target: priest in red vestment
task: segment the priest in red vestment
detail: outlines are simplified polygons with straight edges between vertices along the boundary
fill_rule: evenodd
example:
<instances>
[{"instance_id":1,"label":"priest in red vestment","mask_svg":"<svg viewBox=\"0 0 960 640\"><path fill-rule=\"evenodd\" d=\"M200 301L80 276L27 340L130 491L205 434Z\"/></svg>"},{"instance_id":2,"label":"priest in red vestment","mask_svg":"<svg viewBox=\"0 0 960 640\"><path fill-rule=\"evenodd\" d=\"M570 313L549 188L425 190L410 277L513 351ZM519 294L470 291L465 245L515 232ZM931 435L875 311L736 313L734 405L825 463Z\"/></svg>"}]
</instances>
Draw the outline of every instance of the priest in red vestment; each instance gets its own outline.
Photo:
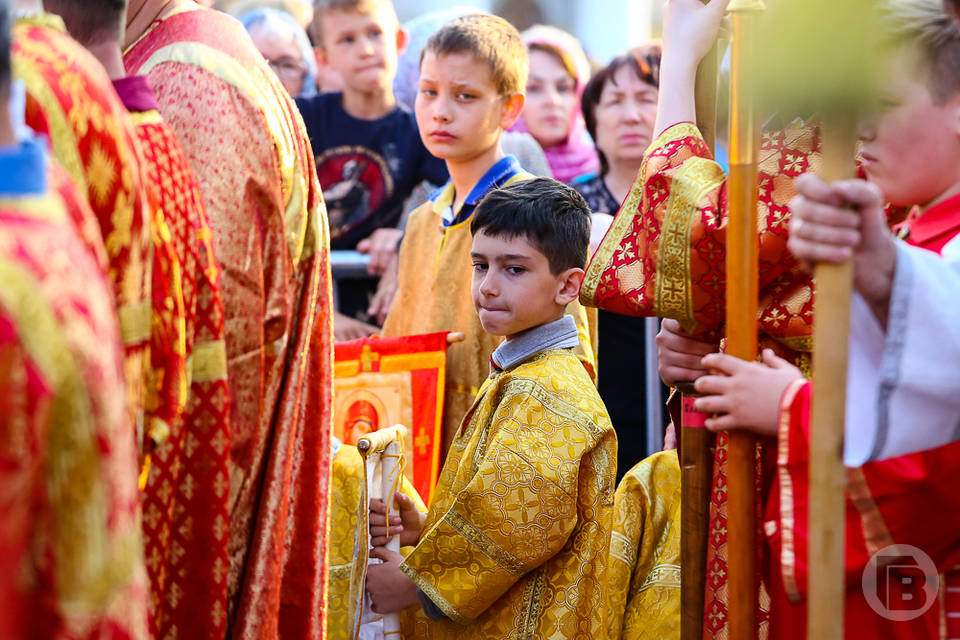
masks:
<instances>
[{"instance_id":1,"label":"priest in red vestment","mask_svg":"<svg viewBox=\"0 0 960 640\"><path fill-rule=\"evenodd\" d=\"M228 378L231 392L230 431L230 532L228 578L228 635L239 638L319 638L324 630L330 452L331 370L332 345L327 223L309 144L297 109L237 21L187 0L135 0L128 5L125 60L127 73L148 76L156 94L161 114L177 136L196 175L212 229L214 246L222 271Z\"/></svg>"},{"instance_id":2,"label":"priest in red vestment","mask_svg":"<svg viewBox=\"0 0 960 640\"><path fill-rule=\"evenodd\" d=\"M664 54L655 138L647 152L641 172L589 265L581 293L582 303L626 315L674 318L691 334L717 344L722 336L725 318L727 199L726 175L713 158L695 124L694 80L697 63L713 44L726 2L714 0L708 5L690 2L670 2L665 9ZM813 301L812 281L786 249L790 199L794 196L793 178L818 167L821 161L818 126L798 120L790 122L771 121L762 136L759 157L759 325L761 346L771 347L809 372L810 365ZM727 438L723 433L717 439L710 510L710 528L704 626L705 637L722 637L727 631L726 464ZM760 443L757 454L762 473L758 475L758 484L771 482L775 469L775 451ZM761 593L757 621L760 632L765 633L766 597ZM686 30L700 29L693 37Z\"/></svg>"},{"instance_id":3,"label":"priest in red vestment","mask_svg":"<svg viewBox=\"0 0 960 640\"><path fill-rule=\"evenodd\" d=\"M155 436L143 494L145 552L151 585L151 620L153 635L162 639L188 627L195 638L223 638L226 631L226 578L229 507L229 393L226 375L223 304L219 268L214 257L212 238L199 187L183 151L170 128L159 115L155 96L145 76L126 76L121 51L126 15L123 1L90 3L77 0L47 0L44 7L62 17L71 35L97 57L109 75L122 102L131 114L146 167L150 193L158 208L154 228L156 258L172 247L175 274L159 272L160 259L154 260L154 334L151 345L153 401L146 407L152 410ZM178 361L188 363L189 390L184 388L180 405L180 381L175 366ZM171 303L182 299L182 330L170 326ZM183 336L182 346L156 331L158 325ZM163 296L165 282L174 282L176 296Z\"/></svg>"},{"instance_id":4,"label":"priest in red vestment","mask_svg":"<svg viewBox=\"0 0 960 640\"><path fill-rule=\"evenodd\" d=\"M148 639L146 604L147 588L139 529L140 510L136 484L136 445L125 404L122 349L110 286L97 260L48 180L46 152L41 142L16 143L10 116L10 5L0 2L0 378L0 635L13 640L32 638L84 639L89 638Z\"/></svg>"},{"instance_id":5,"label":"priest in red vestment","mask_svg":"<svg viewBox=\"0 0 960 640\"><path fill-rule=\"evenodd\" d=\"M13 58L14 76L25 84L27 95L26 122L32 129L49 137L53 156L65 168L86 198L97 219L108 260L108 275L114 292L125 351L125 372L128 407L140 438L143 431L144 392L142 379L149 348L151 325L151 212L142 174L142 166L132 125L101 66L90 54L68 36L60 18L44 12L40 0L17 0L14 4L20 17L14 29Z\"/></svg>"},{"instance_id":6,"label":"priest in red vestment","mask_svg":"<svg viewBox=\"0 0 960 640\"><path fill-rule=\"evenodd\" d=\"M801 196L794 201L797 218L791 226L802 242L790 241L803 258L811 257L801 239L819 239L820 231L802 227L828 221L823 215L857 220L856 210L864 216L863 244L871 237L869 226L884 238L883 198L898 206L920 203L897 230L906 243L937 253L960 232L960 129L960 71L947 61L960 54L960 29L933 0L890 0L887 10L896 36L884 104L890 106L860 128L864 172L873 185L856 180L831 187L809 175L798 181ZM960 562L960 505L951 484L960 460L960 443L848 469L846 516L846 578L845 621L847 637L954 638L960 631L960 608L957 596L958 576L952 569ZM710 395L697 401L698 410L719 415L707 420L707 426L716 429L747 427L778 438L778 474L765 509L765 528L769 549L773 637L804 637L806 622L810 404L811 386L794 367L767 352L764 364L748 363L717 354L704 359L703 366L724 374L701 377L696 389ZM896 570L869 564L876 554L900 558L891 545L910 545L921 550L945 576L944 599L923 590L932 577L907 574L904 581ZM864 570L879 572L881 597L866 591L878 587L864 582ZM852 412L869 399L849 398L847 405ZM866 277L857 276L858 288L868 291ZM896 319L879 318L893 330ZM885 244L894 256L897 251L891 239ZM835 208L836 202L849 202L850 208ZM906 169L923 165L922 172Z\"/></svg>"}]
</instances>

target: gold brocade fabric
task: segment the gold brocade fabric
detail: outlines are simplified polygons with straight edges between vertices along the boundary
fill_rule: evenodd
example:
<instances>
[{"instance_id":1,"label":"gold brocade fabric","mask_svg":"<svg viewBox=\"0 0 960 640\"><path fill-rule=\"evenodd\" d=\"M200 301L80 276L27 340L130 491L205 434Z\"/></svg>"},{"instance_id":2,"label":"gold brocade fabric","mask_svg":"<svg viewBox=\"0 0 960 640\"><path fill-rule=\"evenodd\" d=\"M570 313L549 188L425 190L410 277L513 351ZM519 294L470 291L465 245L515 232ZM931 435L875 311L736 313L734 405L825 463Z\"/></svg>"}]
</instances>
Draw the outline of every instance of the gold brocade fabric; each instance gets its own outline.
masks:
<instances>
[{"instance_id":1,"label":"gold brocade fabric","mask_svg":"<svg viewBox=\"0 0 960 640\"><path fill-rule=\"evenodd\" d=\"M116 94L104 69L88 51L68 36L60 18L49 13L19 20L13 30L12 61L14 76L24 83L27 95L25 122L34 131L48 136L53 157L68 172L95 214L107 259L107 272L115 298L125 352L125 372L128 411L141 436L144 402L143 371L150 357L152 244L151 239L151 208L146 189L143 162L130 118Z\"/></svg>"},{"instance_id":2,"label":"gold brocade fabric","mask_svg":"<svg viewBox=\"0 0 960 640\"><path fill-rule=\"evenodd\" d=\"M329 575L327 633L327 640L353 640L351 633L354 617L363 600L363 584L351 584L359 546L368 542L367 531L358 531L358 517L365 466L364 460L355 446L341 445L333 459L332 466L330 528ZM422 512L426 512L427 508L407 479L403 476L400 491L411 498Z\"/></svg>"},{"instance_id":3,"label":"gold brocade fabric","mask_svg":"<svg viewBox=\"0 0 960 640\"><path fill-rule=\"evenodd\" d=\"M680 525L681 511L680 470L676 451L663 451L643 460L627 472L617 489L615 499L615 519L610 548L610 579L605 606L605 615L609 628L617 630L623 640L660 640L680 637Z\"/></svg>"},{"instance_id":4,"label":"gold brocade fabric","mask_svg":"<svg viewBox=\"0 0 960 640\"><path fill-rule=\"evenodd\" d=\"M125 404L120 336L110 284L56 197L13 197L8 194L0 202L0 452L0 637L75 640L94 638L147 639L147 580L140 536L140 506L136 483L136 445Z\"/></svg>"},{"instance_id":5,"label":"gold brocade fabric","mask_svg":"<svg viewBox=\"0 0 960 640\"><path fill-rule=\"evenodd\" d=\"M568 350L548 350L513 368L490 377L466 416L448 455L418 544L400 567L447 616L446 620L430 621L418 606L404 611L404 636L409 639L538 638L608 638L608 631L600 611L608 584L608 553L612 523L617 439L598 393L577 357Z\"/></svg>"},{"instance_id":6,"label":"gold brocade fabric","mask_svg":"<svg viewBox=\"0 0 960 640\"><path fill-rule=\"evenodd\" d=\"M424 334L442 331L463 332L466 337L463 342L451 344L447 352L446 387L444 397L443 436L442 455L446 455L463 418L489 372L490 356L503 339L485 332L474 307L471 290L473 268L470 254L472 239L468 221L451 227L443 227L442 218L429 200L411 213L400 253L399 284L397 295L383 328L383 336L390 337ZM567 308L567 313L573 316L580 332L581 347L576 351L590 373L595 378L596 358L591 336L595 334L596 318L591 322L584 307L576 301Z\"/></svg>"},{"instance_id":7,"label":"gold brocade fabric","mask_svg":"<svg viewBox=\"0 0 960 640\"><path fill-rule=\"evenodd\" d=\"M227 15L184 0L174 0L172 9L123 54L127 73L147 76L156 93L159 110L185 150L200 186L222 275L230 415L229 544L227 634L233 638L321 638L325 629L332 370L331 286L326 215L305 128L293 102L239 24ZM178 637L189 637L188 630L180 629Z\"/></svg>"}]
</instances>

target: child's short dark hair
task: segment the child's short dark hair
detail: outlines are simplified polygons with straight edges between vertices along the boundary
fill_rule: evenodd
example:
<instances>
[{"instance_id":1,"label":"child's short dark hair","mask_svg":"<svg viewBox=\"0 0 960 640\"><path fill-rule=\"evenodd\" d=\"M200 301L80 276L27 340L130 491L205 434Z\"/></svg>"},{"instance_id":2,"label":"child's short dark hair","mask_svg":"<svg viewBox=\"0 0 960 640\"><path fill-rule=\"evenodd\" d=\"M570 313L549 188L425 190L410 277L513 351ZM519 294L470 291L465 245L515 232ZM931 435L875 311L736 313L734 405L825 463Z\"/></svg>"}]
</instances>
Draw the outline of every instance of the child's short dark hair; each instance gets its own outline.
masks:
<instances>
[{"instance_id":1,"label":"child's short dark hair","mask_svg":"<svg viewBox=\"0 0 960 640\"><path fill-rule=\"evenodd\" d=\"M553 275L571 268L585 268L588 256L591 226L591 211L585 200L576 190L561 182L546 177L520 181L488 192L477 205L469 227L474 235L482 231L485 235L510 238L522 236L535 248L547 257Z\"/></svg>"},{"instance_id":2,"label":"child's short dark hair","mask_svg":"<svg viewBox=\"0 0 960 640\"><path fill-rule=\"evenodd\" d=\"M421 62L425 53L429 51L439 56L457 53L469 53L489 66L494 82L500 95L508 95L525 91L528 72L528 60L527 49L517 29L504 19L494 15L477 13L464 16L447 23L430 37L421 55Z\"/></svg>"},{"instance_id":3,"label":"child's short dark hair","mask_svg":"<svg viewBox=\"0 0 960 640\"><path fill-rule=\"evenodd\" d=\"M106 38L118 38L122 41L125 25L124 17L128 4L127 0L45 0L44 5L46 10L61 16L71 36L85 46L98 44Z\"/></svg>"}]
</instances>

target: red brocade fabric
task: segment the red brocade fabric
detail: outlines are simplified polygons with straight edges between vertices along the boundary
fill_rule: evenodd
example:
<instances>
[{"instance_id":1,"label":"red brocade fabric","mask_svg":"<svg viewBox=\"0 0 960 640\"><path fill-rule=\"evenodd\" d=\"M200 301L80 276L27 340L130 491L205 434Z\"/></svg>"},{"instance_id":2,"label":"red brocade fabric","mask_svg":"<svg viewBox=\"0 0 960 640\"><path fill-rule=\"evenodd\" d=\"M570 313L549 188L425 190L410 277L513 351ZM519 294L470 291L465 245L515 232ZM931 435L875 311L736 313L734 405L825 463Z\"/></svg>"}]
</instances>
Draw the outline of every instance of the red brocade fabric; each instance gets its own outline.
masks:
<instances>
[{"instance_id":1,"label":"red brocade fabric","mask_svg":"<svg viewBox=\"0 0 960 640\"><path fill-rule=\"evenodd\" d=\"M55 638L65 640L148 638L146 603L147 585L139 533L140 505L136 485L136 445L126 409L119 333L110 285L58 198L53 195L0 200L0 389L0 601L0 638Z\"/></svg>"},{"instance_id":2,"label":"red brocade fabric","mask_svg":"<svg viewBox=\"0 0 960 640\"><path fill-rule=\"evenodd\" d=\"M175 0L167 14L124 54L127 72L148 76L156 92L159 110L182 146L199 183L222 276L227 369L230 393L229 496L230 513L227 576L227 636L234 638L321 638L325 625L332 399L332 309L326 216L306 133L296 108L239 23L224 14ZM170 637L193 637L187 627Z\"/></svg>"},{"instance_id":3,"label":"red brocade fabric","mask_svg":"<svg viewBox=\"0 0 960 640\"><path fill-rule=\"evenodd\" d=\"M154 448L144 495L144 532L147 567L151 582L151 620L156 638L166 638L188 629L192 638L223 638L226 630L229 494L229 391L227 377L223 303L219 268L215 259L210 228L198 185L185 154L168 126L156 111L132 112L152 191L168 229L165 245L175 250L174 263L179 265L179 277L166 280L181 283L180 297L183 302L183 355L189 369L184 412L169 421L169 435ZM161 388L171 389L170 381L164 378ZM154 344L150 355L155 358L159 349ZM155 289L155 319L159 300Z\"/></svg>"},{"instance_id":4,"label":"red brocade fabric","mask_svg":"<svg viewBox=\"0 0 960 640\"><path fill-rule=\"evenodd\" d=\"M142 165L132 125L103 68L86 50L67 35L60 17L45 14L20 21L13 30L12 64L15 76L24 82L27 94L26 122L32 129L49 137L53 156L68 173L87 200L96 218L108 260L107 269L120 319L121 336L125 347L125 375L127 382L127 401L132 420L142 433L144 401L143 380L144 362L149 358L151 269L152 250L150 205L142 176Z\"/></svg>"},{"instance_id":5,"label":"red brocade fabric","mask_svg":"<svg viewBox=\"0 0 960 640\"><path fill-rule=\"evenodd\" d=\"M678 319L687 330L704 339L720 341L725 320L727 197L726 175L714 161L694 124L682 123L668 129L651 145L638 179L588 266L581 294L582 303L627 315L668 317ZM809 371L813 312L813 284L786 249L789 200L794 196L793 178L818 168L820 161L819 134L816 125L802 124L763 133L759 155L758 202L759 287L758 318L761 348L770 347ZM727 535L726 434L717 437L711 498L704 632L706 638L727 638ZM757 445L757 496L761 503L774 477L774 452ZM761 637L765 637L769 597L761 586L757 619Z\"/></svg>"}]
</instances>

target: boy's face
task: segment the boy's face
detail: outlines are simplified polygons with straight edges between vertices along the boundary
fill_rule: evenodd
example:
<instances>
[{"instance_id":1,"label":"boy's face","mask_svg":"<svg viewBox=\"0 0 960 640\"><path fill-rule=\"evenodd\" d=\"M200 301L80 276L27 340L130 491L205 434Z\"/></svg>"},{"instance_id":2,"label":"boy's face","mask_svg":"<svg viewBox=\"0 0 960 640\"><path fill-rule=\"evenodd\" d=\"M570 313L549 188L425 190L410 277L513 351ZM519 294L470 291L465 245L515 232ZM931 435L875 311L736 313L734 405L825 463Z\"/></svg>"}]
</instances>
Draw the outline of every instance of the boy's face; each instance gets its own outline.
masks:
<instances>
[{"instance_id":1,"label":"boy's face","mask_svg":"<svg viewBox=\"0 0 960 640\"><path fill-rule=\"evenodd\" d=\"M390 89L396 72L398 53L406 47L406 32L402 30L385 2L375 2L368 11L346 11L333 9L318 16L316 25L324 46L318 51L318 63L338 73L343 79L345 87L360 92Z\"/></svg>"},{"instance_id":2,"label":"boy's face","mask_svg":"<svg viewBox=\"0 0 960 640\"><path fill-rule=\"evenodd\" d=\"M474 303L484 330L488 333L510 339L522 332L558 319L562 316L564 308L577 297L584 274L582 269L572 268L555 275L551 271L547 257L528 243L525 237L504 238L488 235L481 231L474 236L471 255L473 264L472 292Z\"/></svg>"},{"instance_id":3,"label":"boy's face","mask_svg":"<svg viewBox=\"0 0 960 640\"><path fill-rule=\"evenodd\" d=\"M862 146L862 165L868 179L879 187L889 202L896 206L930 206L960 183L960 95L951 96L942 104L937 104L929 88L925 72L918 73L917 69L925 69L919 54L912 46L900 47L892 53L889 83L883 90L881 107L874 117L861 123L859 134Z\"/></svg>"},{"instance_id":4,"label":"boy's face","mask_svg":"<svg viewBox=\"0 0 960 640\"><path fill-rule=\"evenodd\" d=\"M500 96L488 65L466 51L438 56L433 51L426 51L421 63L419 87L415 102L415 113L419 130L425 146L436 157L453 162L467 162L490 150L497 144L501 132L514 124L523 106L523 94Z\"/></svg>"}]
</instances>

